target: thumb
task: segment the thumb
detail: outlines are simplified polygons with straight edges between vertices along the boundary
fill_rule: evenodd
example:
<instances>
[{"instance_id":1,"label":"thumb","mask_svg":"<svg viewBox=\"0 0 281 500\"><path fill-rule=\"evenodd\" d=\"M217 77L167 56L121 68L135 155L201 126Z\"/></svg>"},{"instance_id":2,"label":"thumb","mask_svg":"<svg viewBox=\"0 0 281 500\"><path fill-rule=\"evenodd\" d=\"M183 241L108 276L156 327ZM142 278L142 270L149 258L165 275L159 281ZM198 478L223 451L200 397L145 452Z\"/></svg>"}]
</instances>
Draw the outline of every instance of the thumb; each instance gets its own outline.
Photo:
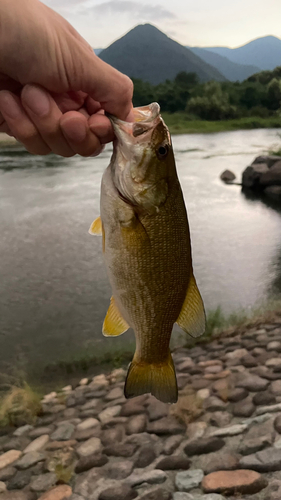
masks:
<instances>
[{"instance_id":1,"label":"thumb","mask_svg":"<svg viewBox=\"0 0 281 500\"><path fill-rule=\"evenodd\" d=\"M81 90L88 93L92 98L100 103L102 108L106 111L120 119L125 120L131 115L133 90L133 83L130 78L103 61L93 53L91 54L87 53L87 61L81 61L83 66L83 76L81 80Z\"/></svg>"}]
</instances>

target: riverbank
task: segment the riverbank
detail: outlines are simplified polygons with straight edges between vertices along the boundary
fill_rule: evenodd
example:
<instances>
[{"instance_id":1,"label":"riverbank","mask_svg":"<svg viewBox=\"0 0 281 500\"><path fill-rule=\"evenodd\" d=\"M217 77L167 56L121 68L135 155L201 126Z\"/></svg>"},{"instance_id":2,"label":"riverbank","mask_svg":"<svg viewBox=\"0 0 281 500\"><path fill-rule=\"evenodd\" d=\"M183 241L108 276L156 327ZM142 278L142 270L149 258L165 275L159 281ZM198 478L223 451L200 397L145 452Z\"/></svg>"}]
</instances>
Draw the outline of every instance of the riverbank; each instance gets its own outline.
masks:
<instances>
[{"instance_id":1,"label":"riverbank","mask_svg":"<svg viewBox=\"0 0 281 500\"><path fill-rule=\"evenodd\" d=\"M147 395L127 401L122 394L126 372L122 369L81 380L76 387L67 386L57 393L53 392L42 399L40 415L37 420L16 429L12 427L2 428L0 434L0 500L10 500L17 497L21 500L61 500L67 498L78 500L194 500L234 500L240 499L275 500L281 496L280 472L281 468L281 315L275 314L270 323L242 326L212 340L208 344L175 350L173 356L178 376L179 400L176 405L166 405Z\"/></svg>"}]
</instances>

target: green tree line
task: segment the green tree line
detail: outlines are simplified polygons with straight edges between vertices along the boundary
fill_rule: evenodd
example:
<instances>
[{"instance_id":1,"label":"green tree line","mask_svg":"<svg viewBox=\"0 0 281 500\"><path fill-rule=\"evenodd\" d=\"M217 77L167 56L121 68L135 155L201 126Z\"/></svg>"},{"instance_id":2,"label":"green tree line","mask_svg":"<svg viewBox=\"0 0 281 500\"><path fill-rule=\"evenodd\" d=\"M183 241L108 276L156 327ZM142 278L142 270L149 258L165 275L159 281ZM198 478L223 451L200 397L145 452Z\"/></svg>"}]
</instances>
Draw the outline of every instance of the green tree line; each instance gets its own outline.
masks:
<instances>
[{"instance_id":1,"label":"green tree line","mask_svg":"<svg viewBox=\"0 0 281 500\"><path fill-rule=\"evenodd\" d=\"M162 112L176 113L180 111L190 115L190 118L206 120L222 120L254 116L258 116L264 118L281 114L281 66L271 71L263 71L252 76L242 82L223 82L211 81L203 84L199 82L196 73L190 73L182 72L177 75L174 81L167 80L163 83L154 86L139 79L133 79L134 85L134 106L142 106L155 101L159 103Z\"/></svg>"}]
</instances>

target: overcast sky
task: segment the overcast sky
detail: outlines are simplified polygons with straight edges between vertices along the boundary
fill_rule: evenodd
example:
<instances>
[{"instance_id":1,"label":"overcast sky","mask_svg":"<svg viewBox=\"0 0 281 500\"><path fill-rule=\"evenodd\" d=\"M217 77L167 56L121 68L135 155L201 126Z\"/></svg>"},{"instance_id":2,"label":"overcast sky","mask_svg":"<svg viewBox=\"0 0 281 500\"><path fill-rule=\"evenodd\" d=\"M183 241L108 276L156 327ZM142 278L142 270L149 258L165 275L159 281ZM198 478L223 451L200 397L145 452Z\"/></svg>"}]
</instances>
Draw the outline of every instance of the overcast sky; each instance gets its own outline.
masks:
<instances>
[{"instance_id":1,"label":"overcast sky","mask_svg":"<svg viewBox=\"0 0 281 500\"><path fill-rule=\"evenodd\" d=\"M220 46L237 47L261 36L274 35L281 38L281 0L158 0L144 0L140 2L132 0L113 0L103 2L99 0L43 0L45 4L51 7L65 17L94 48L106 47L138 24L147 22L153 24L175 40L184 45L197 46Z\"/></svg>"}]
</instances>

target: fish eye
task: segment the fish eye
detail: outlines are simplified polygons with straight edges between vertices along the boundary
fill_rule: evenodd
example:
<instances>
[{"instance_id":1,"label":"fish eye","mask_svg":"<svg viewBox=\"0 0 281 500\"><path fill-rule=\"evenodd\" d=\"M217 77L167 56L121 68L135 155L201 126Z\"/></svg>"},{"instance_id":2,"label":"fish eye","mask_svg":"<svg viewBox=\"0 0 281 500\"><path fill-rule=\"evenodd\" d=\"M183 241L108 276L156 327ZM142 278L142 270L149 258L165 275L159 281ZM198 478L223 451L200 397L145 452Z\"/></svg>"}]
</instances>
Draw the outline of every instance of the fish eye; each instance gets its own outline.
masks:
<instances>
[{"instance_id":1,"label":"fish eye","mask_svg":"<svg viewBox=\"0 0 281 500\"><path fill-rule=\"evenodd\" d=\"M162 159L166 157L169 151L169 146L167 145L163 145L163 144L159 146L157 151L157 155L159 159Z\"/></svg>"}]
</instances>

